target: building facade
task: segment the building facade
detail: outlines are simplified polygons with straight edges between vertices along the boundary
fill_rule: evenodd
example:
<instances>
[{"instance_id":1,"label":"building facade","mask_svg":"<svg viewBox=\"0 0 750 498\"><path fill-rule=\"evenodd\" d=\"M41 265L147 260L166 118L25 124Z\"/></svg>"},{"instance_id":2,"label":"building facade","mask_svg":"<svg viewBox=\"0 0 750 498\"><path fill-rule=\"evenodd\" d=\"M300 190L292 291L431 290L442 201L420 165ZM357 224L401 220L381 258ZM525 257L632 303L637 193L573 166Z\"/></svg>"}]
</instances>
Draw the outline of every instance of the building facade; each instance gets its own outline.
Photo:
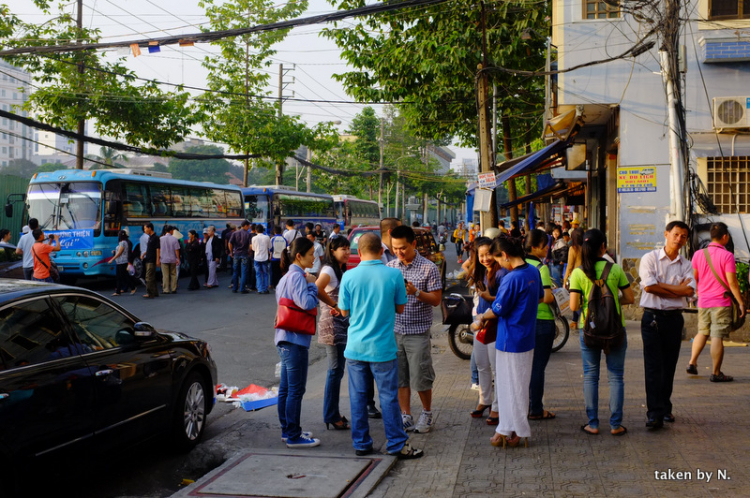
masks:
<instances>
[{"instance_id":1,"label":"building facade","mask_svg":"<svg viewBox=\"0 0 750 498\"><path fill-rule=\"evenodd\" d=\"M32 129L13 120L3 117L0 121L0 167L6 167L10 161L17 159L25 159L30 160L33 153L33 142L27 139L33 139L34 135ZM26 118L27 112L20 109L27 100L30 80L29 74L3 61L0 61L0 107L3 111L20 114Z\"/></svg>"},{"instance_id":2,"label":"building facade","mask_svg":"<svg viewBox=\"0 0 750 498\"><path fill-rule=\"evenodd\" d=\"M580 159L571 163L570 152L567 169L585 171L587 178L587 226L601 228L607 233L609 245L631 277L639 294L637 271L641 256L664 244L663 228L669 220L684 217L671 210L673 196L682 196L691 212L695 228L693 248L707 238L707 225L715 221L723 221L729 225L735 244L737 258L747 260L750 256L741 225L750 226L750 91L747 84L750 71L750 19L744 19L742 1L700 0L687 11L683 5L680 16L680 75L690 149L688 170L683 172L688 182L685 193L672 183L667 99L658 50L663 41L655 34L648 34L655 26L646 15L634 16L611 4L587 0L557 0L553 3L552 44L557 47L558 69L563 70L594 61L604 61L650 39L655 46L641 55L596 64L559 74L553 89L553 114L560 115L575 110L580 114L584 125L572 141Z\"/></svg>"}]
</instances>

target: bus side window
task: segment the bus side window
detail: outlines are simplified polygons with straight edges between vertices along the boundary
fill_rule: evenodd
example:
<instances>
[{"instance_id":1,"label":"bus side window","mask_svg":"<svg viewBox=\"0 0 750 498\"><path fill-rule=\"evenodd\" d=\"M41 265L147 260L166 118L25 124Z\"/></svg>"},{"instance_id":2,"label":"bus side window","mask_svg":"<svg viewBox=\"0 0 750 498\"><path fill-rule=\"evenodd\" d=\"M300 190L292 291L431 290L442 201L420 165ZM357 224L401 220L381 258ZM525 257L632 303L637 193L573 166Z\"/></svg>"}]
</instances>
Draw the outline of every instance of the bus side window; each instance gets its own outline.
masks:
<instances>
[{"instance_id":1,"label":"bus side window","mask_svg":"<svg viewBox=\"0 0 750 498\"><path fill-rule=\"evenodd\" d=\"M117 236L122 225L123 207L121 192L122 188L119 181L111 181L106 184L104 195L105 206L104 207L104 236Z\"/></svg>"}]
</instances>

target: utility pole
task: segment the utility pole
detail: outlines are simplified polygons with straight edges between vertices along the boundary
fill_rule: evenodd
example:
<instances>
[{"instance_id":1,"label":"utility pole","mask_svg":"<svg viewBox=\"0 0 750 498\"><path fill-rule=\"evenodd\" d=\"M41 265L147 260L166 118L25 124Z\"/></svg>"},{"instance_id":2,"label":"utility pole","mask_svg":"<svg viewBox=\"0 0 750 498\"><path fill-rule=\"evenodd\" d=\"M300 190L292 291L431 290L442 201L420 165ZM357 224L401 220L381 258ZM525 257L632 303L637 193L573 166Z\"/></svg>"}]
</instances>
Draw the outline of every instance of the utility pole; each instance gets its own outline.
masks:
<instances>
[{"instance_id":1,"label":"utility pole","mask_svg":"<svg viewBox=\"0 0 750 498\"><path fill-rule=\"evenodd\" d=\"M400 219L400 203L399 205L400 189L399 183L400 177L400 172L397 168L396 174L397 172L396 183L395 201L394 212L394 217Z\"/></svg>"},{"instance_id":2,"label":"utility pole","mask_svg":"<svg viewBox=\"0 0 750 498\"><path fill-rule=\"evenodd\" d=\"M77 124L77 131L78 137L76 151L76 169L83 169L84 163L84 143L83 138L85 130L85 119L80 119ZM83 32L83 0L78 0L77 5L77 37L76 44L80 46L83 42L82 38ZM80 50L77 56L79 60L77 67L79 75L79 88L82 89L83 85L84 61L83 63L84 52Z\"/></svg>"},{"instance_id":3,"label":"utility pole","mask_svg":"<svg viewBox=\"0 0 750 498\"><path fill-rule=\"evenodd\" d=\"M311 168L308 164L307 168L306 191L311 193L312 177L311 172ZM310 147L306 147L306 159L308 163L311 163L312 155Z\"/></svg>"},{"instance_id":4,"label":"utility pole","mask_svg":"<svg viewBox=\"0 0 750 498\"><path fill-rule=\"evenodd\" d=\"M489 93L487 73L482 71L479 81L478 89L479 119L480 173L495 172L495 166L491 152L492 142L490 129L489 100ZM490 207L490 212L481 216L481 230L483 231L489 228L498 226L498 217L496 205L496 192L492 188ZM481 5L482 41L482 48L483 62L478 67L479 71L488 67L487 56L486 21L485 5L483 1Z\"/></svg>"},{"instance_id":5,"label":"utility pole","mask_svg":"<svg viewBox=\"0 0 750 498\"><path fill-rule=\"evenodd\" d=\"M380 134L379 143L380 147L379 168L379 181L378 202L379 210L381 218L383 217L383 210L382 195L384 179L384 119L385 118L381 117L380 122Z\"/></svg>"},{"instance_id":6,"label":"utility pole","mask_svg":"<svg viewBox=\"0 0 750 498\"><path fill-rule=\"evenodd\" d=\"M284 96L283 92L286 86L294 82L294 78L290 81L285 81L284 76L289 72L295 70L295 65L285 70L283 63L279 65L278 88L278 104L279 102L278 115L280 119L283 115L282 109ZM276 169L275 173L276 181L275 179L276 185L283 185L283 175L285 162L281 161L276 164ZM294 94L292 91L292 97Z\"/></svg>"}]
</instances>

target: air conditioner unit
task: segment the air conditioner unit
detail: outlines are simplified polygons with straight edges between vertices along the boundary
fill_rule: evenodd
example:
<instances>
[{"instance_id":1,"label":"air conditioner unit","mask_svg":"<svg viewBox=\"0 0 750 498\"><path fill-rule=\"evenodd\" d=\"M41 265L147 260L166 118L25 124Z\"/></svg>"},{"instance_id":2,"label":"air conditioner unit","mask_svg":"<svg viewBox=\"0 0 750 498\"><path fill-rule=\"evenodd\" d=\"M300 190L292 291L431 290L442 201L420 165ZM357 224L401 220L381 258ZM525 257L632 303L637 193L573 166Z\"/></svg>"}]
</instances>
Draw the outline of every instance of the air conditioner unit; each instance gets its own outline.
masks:
<instances>
[{"instance_id":1,"label":"air conditioner unit","mask_svg":"<svg viewBox=\"0 0 750 498\"><path fill-rule=\"evenodd\" d=\"M744 96L742 97L719 97L713 98L713 124L715 129L725 129L746 128L750 127L750 96Z\"/></svg>"}]
</instances>

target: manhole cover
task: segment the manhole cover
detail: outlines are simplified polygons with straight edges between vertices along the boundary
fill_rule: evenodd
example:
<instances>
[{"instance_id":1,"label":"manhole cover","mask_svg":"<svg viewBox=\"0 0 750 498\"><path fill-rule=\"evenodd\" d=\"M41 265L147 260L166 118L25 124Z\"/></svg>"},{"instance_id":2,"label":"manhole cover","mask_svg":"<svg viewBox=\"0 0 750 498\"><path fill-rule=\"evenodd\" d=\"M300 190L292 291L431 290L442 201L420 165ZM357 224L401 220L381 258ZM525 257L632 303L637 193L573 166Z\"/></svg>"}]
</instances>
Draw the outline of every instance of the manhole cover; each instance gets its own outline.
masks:
<instances>
[{"instance_id":1,"label":"manhole cover","mask_svg":"<svg viewBox=\"0 0 750 498\"><path fill-rule=\"evenodd\" d=\"M348 497L383 459L378 459L304 455L267 454L251 453L237 459L190 492L188 496L252 497L327 498Z\"/></svg>"}]
</instances>

